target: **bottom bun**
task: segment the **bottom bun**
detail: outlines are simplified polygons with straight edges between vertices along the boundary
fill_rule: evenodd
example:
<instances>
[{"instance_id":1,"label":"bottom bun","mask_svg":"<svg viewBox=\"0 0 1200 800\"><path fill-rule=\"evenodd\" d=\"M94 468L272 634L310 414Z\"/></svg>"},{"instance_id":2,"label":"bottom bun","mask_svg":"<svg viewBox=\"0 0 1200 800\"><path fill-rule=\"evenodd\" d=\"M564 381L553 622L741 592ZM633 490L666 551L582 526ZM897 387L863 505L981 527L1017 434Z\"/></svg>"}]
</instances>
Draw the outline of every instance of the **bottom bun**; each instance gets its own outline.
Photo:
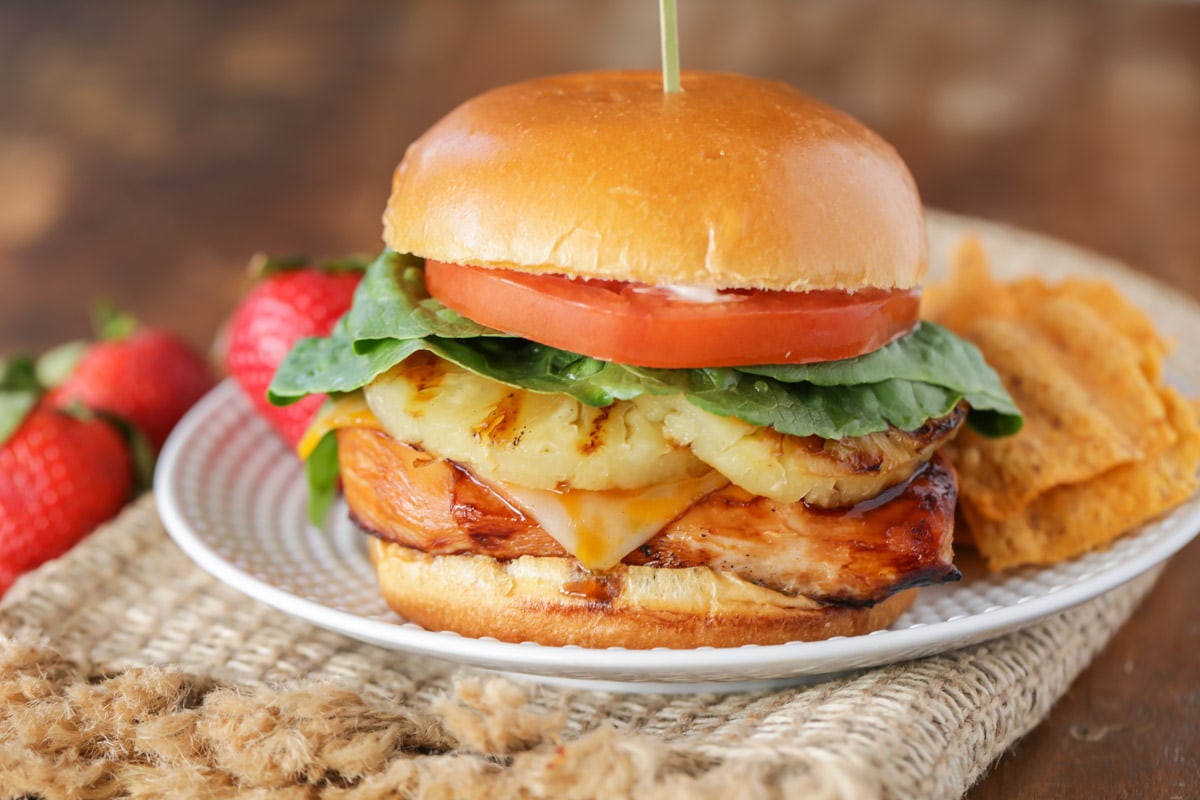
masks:
<instances>
[{"instance_id":1,"label":"bottom bun","mask_svg":"<svg viewBox=\"0 0 1200 800\"><path fill-rule=\"evenodd\" d=\"M734 647L749 644L773 644L857 635L890 626L912 603L918 590L903 591L867 609L823 605L804 597L791 597L706 567L668 568L621 565L600 576L583 571L574 559L527 556L504 562L482 555L434 556L373 537L368 545L385 600L394 611L427 629L453 631L468 637L490 636L508 642L530 641L555 646L654 648Z\"/></svg>"}]
</instances>

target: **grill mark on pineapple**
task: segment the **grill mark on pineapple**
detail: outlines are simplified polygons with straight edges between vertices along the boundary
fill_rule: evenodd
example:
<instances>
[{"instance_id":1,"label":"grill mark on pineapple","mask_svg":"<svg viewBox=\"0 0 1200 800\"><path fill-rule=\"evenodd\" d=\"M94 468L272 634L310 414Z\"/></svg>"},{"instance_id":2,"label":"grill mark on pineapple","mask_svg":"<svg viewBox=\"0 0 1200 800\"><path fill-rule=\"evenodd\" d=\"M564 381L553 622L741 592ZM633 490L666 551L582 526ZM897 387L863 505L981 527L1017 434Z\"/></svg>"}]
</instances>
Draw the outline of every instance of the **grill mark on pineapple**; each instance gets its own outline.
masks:
<instances>
[{"instance_id":1,"label":"grill mark on pineapple","mask_svg":"<svg viewBox=\"0 0 1200 800\"><path fill-rule=\"evenodd\" d=\"M605 427L610 418L612 406L600 408L590 423L587 435L578 448L583 455L589 455L604 445L605 439Z\"/></svg>"},{"instance_id":2,"label":"grill mark on pineapple","mask_svg":"<svg viewBox=\"0 0 1200 800\"><path fill-rule=\"evenodd\" d=\"M893 427L881 432L844 440L826 440L822 442L823 454L852 473L862 475L897 469L901 465L896 462L910 460L913 453L921 454L920 460L927 460L929 456L928 449L952 437L966 418L967 404L961 401L948 415L930 420L912 431L904 431Z\"/></svg>"},{"instance_id":3,"label":"grill mark on pineapple","mask_svg":"<svg viewBox=\"0 0 1200 800\"><path fill-rule=\"evenodd\" d=\"M515 446L519 441L525 429L518 424L522 405L522 392L509 392L489 411L485 418L471 428L476 437L493 444L506 441Z\"/></svg>"},{"instance_id":4,"label":"grill mark on pineapple","mask_svg":"<svg viewBox=\"0 0 1200 800\"><path fill-rule=\"evenodd\" d=\"M413 393L409 406L411 415L418 418L425 411L422 407L436 399L440 392L446 373L445 362L429 353L417 353L405 360L401 366L405 379L410 383Z\"/></svg>"}]
</instances>

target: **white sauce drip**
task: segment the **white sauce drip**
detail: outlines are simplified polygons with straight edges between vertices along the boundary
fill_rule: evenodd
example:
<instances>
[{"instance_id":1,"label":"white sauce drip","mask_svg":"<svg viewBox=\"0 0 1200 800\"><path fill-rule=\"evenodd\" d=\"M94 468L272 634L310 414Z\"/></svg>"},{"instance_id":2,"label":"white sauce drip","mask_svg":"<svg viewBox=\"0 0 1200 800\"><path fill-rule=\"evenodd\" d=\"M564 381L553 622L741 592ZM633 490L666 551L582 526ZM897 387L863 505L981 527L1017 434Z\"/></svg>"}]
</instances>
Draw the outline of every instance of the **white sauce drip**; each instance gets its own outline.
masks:
<instances>
[{"instance_id":1,"label":"white sauce drip","mask_svg":"<svg viewBox=\"0 0 1200 800\"><path fill-rule=\"evenodd\" d=\"M666 294L675 299L687 302L701 304L736 302L744 299L744 295L733 293L722 293L719 289L712 287L684 284L665 284L652 286L633 286L632 291L643 294L654 294L659 293Z\"/></svg>"}]
</instances>

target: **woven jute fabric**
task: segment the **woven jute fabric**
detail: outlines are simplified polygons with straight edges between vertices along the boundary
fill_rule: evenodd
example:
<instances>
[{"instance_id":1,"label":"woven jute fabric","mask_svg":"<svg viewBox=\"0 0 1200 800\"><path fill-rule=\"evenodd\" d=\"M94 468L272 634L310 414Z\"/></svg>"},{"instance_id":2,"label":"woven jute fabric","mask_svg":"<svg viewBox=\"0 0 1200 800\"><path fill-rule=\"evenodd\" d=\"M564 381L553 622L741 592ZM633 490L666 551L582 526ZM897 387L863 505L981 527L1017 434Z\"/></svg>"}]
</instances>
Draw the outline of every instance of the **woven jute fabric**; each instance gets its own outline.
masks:
<instances>
[{"instance_id":1,"label":"woven jute fabric","mask_svg":"<svg viewBox=\"0 0 1200 800\"><path fill-rule=\"evenodd\" d=\"M0 606L0 798L224 797L367 798L387 797L488 798L959 798L1007 746L1033 727L1134 609L1156 578L1156 572L1028 629L967 649L798 688L754 694L704 695L624 695L540 687L418 656L407 656L326 632L238 594L199 570L168 538L148 496L66 556L20 581Z\"/></svg>"}]
</instances>

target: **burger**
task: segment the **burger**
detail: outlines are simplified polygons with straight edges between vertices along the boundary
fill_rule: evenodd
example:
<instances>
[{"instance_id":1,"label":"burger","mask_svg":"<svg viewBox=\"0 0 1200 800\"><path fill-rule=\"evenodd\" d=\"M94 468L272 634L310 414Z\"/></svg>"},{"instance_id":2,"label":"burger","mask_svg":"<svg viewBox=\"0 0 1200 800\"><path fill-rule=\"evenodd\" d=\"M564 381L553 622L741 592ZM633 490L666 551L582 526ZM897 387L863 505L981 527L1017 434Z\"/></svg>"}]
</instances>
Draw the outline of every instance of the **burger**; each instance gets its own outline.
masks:
<instances>
[{"instance_id":1,"label":"burger","mask_svg":"<svg viewBox=\"0 0 1200 800\"><path fill-rule=\"evenodd\" d=\"M991 436L1012 433L1021 418L996 376L970 344L917 317L927 253L922 207L912 177L892 147L858 122L782 83L726 74L684 73L679 93L663 93L657 72L593 72L537 79L489 91L460 105L411 145L396 170L383 220L386 249L368 269L350 310L330 336L299 342L278 370L269 394L279 404L322 392L332 397L300 446L319 499L340 484L349 512L366 533L384 599L398 614L429 629L553 645L642 648L767 644L859 634L890 625L911 604L917 587L958 579L952 548L956 486L953 468L936 451L966 423Z\"/></svg>"}]
</instances>

